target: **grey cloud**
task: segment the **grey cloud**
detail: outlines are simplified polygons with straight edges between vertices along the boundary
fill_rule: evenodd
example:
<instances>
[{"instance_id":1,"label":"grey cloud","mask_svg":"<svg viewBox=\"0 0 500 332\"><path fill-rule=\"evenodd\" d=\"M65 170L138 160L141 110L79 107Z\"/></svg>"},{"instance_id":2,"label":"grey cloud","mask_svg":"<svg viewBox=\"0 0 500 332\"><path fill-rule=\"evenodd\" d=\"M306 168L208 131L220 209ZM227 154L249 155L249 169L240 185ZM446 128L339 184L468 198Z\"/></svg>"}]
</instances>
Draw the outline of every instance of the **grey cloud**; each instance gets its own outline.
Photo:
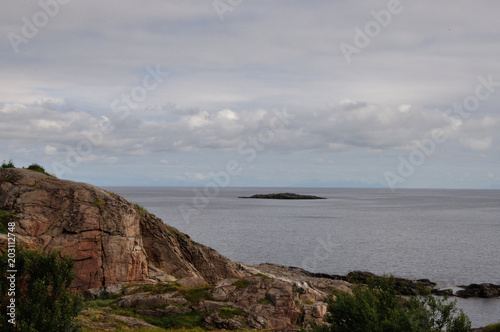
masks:
<instances>
[{"instance_id":1,"label":"grey cloud","mask_svg":"<svg viewBox=\"0 0 500 332\"><path fill-rule=\"evenodd\" d=\"M500 123L500 118L491 116L463 121L447 118L444 112L433 110L406 108L361 103L355 104L351 103L313 111L287 110L295 116L288 124L274 130L270 150L288 153L309 150L322 152L359 148L375 150L410 150L415 148L420 140L431 138L434 130L441 129L453 140L468 148L481 147L485 150L492 137L496 137ZM184 110L169 106L166 114L151 113L157 118L142 119L139 109L123 120L108 113L109 119L115 129L108 133L102 133L102 143L95 147L95 152L112 153L119 155L158 153L171 151L199 151L204 150L237 151L239 145L270 127L270 120L274 115L273 111L264 109L237 111L226 109L210 111L192 109ZM56 105L56 108L65 108L64 113L46 102L36 105L4 105L0 113L4 121L1 125L1 138L22 145L34 139L39 143L60 147L60 153L64 145L74 145L86 137L85 133L99 133L97 125L103 118L84 112L76 112L63 105ZM485 136L491 137L486 141L478 139Z\"/></svg>"}]
</instances>

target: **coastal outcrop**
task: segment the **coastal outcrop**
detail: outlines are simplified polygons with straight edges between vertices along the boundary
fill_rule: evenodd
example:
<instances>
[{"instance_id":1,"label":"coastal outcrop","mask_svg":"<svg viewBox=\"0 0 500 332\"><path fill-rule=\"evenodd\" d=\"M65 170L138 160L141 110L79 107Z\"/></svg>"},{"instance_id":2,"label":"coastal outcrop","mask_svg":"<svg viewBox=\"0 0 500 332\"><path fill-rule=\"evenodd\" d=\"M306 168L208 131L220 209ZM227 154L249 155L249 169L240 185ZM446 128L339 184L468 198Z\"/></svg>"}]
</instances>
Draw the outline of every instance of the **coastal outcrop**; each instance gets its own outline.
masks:
<instances>
[{"instance_id":1,"label":"coastal outcrop","mask_svg":"<svg viewBox=\"0 0 500 332\"><path fill-rule=\"evenodd\" d=\"M17 240L33 248L40 248L44 251L58 249L74 258L76 277L73 285L75 289L82 290L116 284L139 282L145 282L152 278L168 279L170 274L192 283L215 282L224 278L244 276L239 265L218 254L215 250L194 242L185 234L165 224L158 218L136 205L113 193L88 184L63 180L44 174L28 170L11 168L0 170L0 209L12 215L16 225L15 230ZM0 234L0 243L5 247L7 240L6 234Z\"/></svg>"},{"instance_id":2,"label":"coastal outcrop","mask_svg":"<svg viewBox=\"0 0 500 332\"><path fill-rule=\"evenodd\" d=\"M241 198L262 199L295 199L299 200L312 199L325 199L327 198L310 195L304 195L292 193L274 193L270 194L258 194L248 197L238 197Z\"/></svg>"},{"instance_id":3,"label":"coastal outcrop","mask_svg":"<svg viewBox=\"0 0 500 332\"><path fill-rule=\"evenodd\" d=\"M309 327L321 322L326 315L328 299L332 291L351 292L353 280L364 282L376 276L367 272L353 272L346 276L336 276L309 272L299 268L273 264L247 265L231 261L214 250L192 240L189 236L170 226L143 208L113 193L88 184L62 180L46 174L23 169L0 169L0 222L14 221L14 231L17 241L29 247L48 251L58 249L74 258L76 277L72 287L82 292L88 301L94 300L95 306L85 308L79 318L83 328L99 330L122 329L124 325L130 327L175 326L179 322L187 322L209 329L289 329L293 327ZM396 279L404 294L415 294L420 287L432 288L436 285L427 280L412 281ZM500 287L488 283L467 288L470 296L490 297L496 295ZM7 248L7 235L0 232L0 250Z\"/></svg>"},{"instance_id":4,"label":"coastal outcrop","mask_svg":"<svg viewBox=\"0 0 500 332\"><path fill-rule=\"evenodd\" d=\"M484 283L482 284L471 284L467 286L463 285L459 286L463 290L459 290L454 294L458 297L467 298L473 297L488 298L493 298L500 297L500 285L497 285L489 283Z\"/></svg>"},{"instance_id":5,"label":"coastal outcrop","mask_svg":"<svg viewBox=\"0 0 500 332\"><path fill-rule=\"evenodd\" d=\"M321 321L326 313L328 297L332 289L349 292L351 286L347 281L310 276L305 271L272 264L249 266L231 261L214 250L192 240L189 236L170 226L141 207L113 193L88 184L62 180L46 174L23 169L0 169L0 212L15 224L14 231L17 241L31 248L39 248L44 251L58 250L73 257L76 277L72 286L83 293L87 300L106 299L108 306L96 308L89 307L82 311L79 319L83 327L91 329L120 329L124 324L137 327L150 327L149 323L158 318L162 322L191 320L208 329L285 329L294 326L310 326ZM0 250L7 247L7 234L0 233Z\"/></svg>"}]
</instances>

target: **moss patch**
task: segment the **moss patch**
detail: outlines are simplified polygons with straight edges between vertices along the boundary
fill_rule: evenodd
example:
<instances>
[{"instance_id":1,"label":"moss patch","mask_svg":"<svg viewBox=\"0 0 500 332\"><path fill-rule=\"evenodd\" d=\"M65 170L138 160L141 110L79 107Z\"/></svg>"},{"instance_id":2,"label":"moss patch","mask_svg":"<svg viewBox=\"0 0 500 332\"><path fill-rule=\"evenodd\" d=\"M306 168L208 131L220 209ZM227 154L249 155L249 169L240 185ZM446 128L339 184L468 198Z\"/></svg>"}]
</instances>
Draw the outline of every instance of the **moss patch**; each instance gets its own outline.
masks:
<instances>
[{"instance_id":1,"label":"moss patch","mask_svg":"<svg viewBox=\"0 0 500 332\"><path fill-rule=\"evenodd\" d=\"M214 287L215 286L207 285L202 285L198 286L189 288L185 287L180 287L180 292L183 296L190 304L194 304L207 300L213 300L213 295L212 297L211 291Z\"/></svg>"},{"instance_id":2,"label":"moss patch","mask_svg":"<svg viewBox=\"0 0 500 332\"><path fill-rule=\"evenodd\" d=\"M139 214L142 217L147 214L149 213L145 208L138 204L134 204L134 206L136 210Z\"/></svg>"},{"instance_id":3,"label":"moss patch","mask_svg":"<svg viewBox=\"0 0 500 332\"><path fill-rule=\"evenodd\" d=\"M258 302L258 303L262 305L271 305L272 303L269 298L265 297Z\"/></svg>"},{"instance_id":4,"label":"moss patch","mask_svg":"<svg viewBox=\"0 0 500 332\"><path fill-rule=\"evenodd\" d=\"M97 300L85 302L83 305L85 307L92 308L109 307L109 306L117 301L116 299L109 299L105 300Z\"/></svg>"},{"instance_id":5,"label":"moss patch","mask_svg":"<svg viewBox=\"0 0 500 332\"><path fill-rule=\"evenodd\" d=\"M106 203L104 200L97 196L93 204L98 207L101 207L107 204Z\"/></svg>"},{"instance_id":6,"label":"moss patch","mask_svg":"<svg viewBox=\"0 0 500 332\"><path fill-rule=\"evenodd\" d=\"M144 320L153 325L168 329L191 328L201 327L203 323L203 320L206 315L206 313L199 311L193 311L185 314L175 315L167 315L160 318L155 318L145 317Z\"/></svg>"},{"instance_id":7,"label":"moss patch","mask_svg":"<svg viewBox=\"0 0 500 332\"><path fill-rule=\"evenodd\" d=\"M249 283L249 281L245 279L241 279L237 281L232 284L233 286L237 286L236 287L241 289L244 288L248 287Z\"/></svg>"},{"instance_id":8,"label":"moss patch","mask_svg":"<svg viewBox=\"0 0 500 332\"><path fill-rule=\"evenodd\" d=\"M5 234L9 233L8 232L8 224L15 216L15 214L14 213L10 213L6 211L2 210L0 210L0 233Z\"/></svg>"},{"instance_id":9,"label":"moss patch","mask_svg":"<svg viewBox=\"0 0 500 332\"><path fill-rule=\"evenodd\" d=\"M244 311L241 309L236 309L228 307L223 307L218 309L218 314L220 318L225 319L231 319L235 317L236 316L240 316L244 314Z\"/></svg>"}]
</instances>

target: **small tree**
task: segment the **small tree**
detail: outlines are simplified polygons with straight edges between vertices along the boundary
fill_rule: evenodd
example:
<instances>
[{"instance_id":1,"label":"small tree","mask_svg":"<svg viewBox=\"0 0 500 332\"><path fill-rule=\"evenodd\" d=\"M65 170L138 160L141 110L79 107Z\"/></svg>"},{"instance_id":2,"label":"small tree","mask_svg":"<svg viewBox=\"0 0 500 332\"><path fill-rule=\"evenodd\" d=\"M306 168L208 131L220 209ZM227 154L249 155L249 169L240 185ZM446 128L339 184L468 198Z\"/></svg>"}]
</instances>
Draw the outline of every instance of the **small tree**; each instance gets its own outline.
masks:
<instances>
[{"instance_id":1,"label":"small tree","mask_svg":"<svg viewBox=\"0 0 500 332\"><path fill-rule=\"evenodd\" d=\"M42 166L36 163L34 163L27 167L29 168L26 169L38 172L45 174L48 174Z\"/></svg>"},{"instance_id":2,"label":"small tree","mask_svg":"<svg viewBox=\"0 0 500 332\"><path fill-rule=\"evenodd\" d=\"M14 166L13 161L11 158L7 164L5 161L5 159L2 163L1 168L15 168L15 164Z\"/></svg>"},{"instance_id":3,"label":"small tree","mask_svg":"<svg viewBox=\"0 0 500 332\"><path fill-rule=\"evenodd\" d=\"M56 331L76 331L74 319L82 309L83 297L69 289L74 277L73 269L74 265L72 258L67 255L62 256L59 250L48 253L44 253L39 250L35 251L25 249L18 245L16 249L15 266L15 302L16 308L15 325L8 321L12 318L6 315L5 311L12 297L9 291L12 281L6 278L12 274L5 272L13 268L9 264L7 249L0 257L0 269L1 273L0 288L1 286L0 301L2 313L0 317L0 331L29 331L33 332Z\"/></svg>"},{"instance_id":4,"label":"small tree","mask_svg":"<svg viewBox=\"0 0 500 332\"><path fill-rule=\"evenodd\" d=\"M450 332L469 332L471 328L470 320L462 311L456 308L456 302L439 299L424 291L419 296L403 297L397 291L394 277L370 280L367 285L358 284L354 286L353 294L335 292L336 300L330 299L328 307L328 314L326 318L327 326L318 327L316 331L345 332L439 332L443 331Z\"/></svg>"}]
</instances>

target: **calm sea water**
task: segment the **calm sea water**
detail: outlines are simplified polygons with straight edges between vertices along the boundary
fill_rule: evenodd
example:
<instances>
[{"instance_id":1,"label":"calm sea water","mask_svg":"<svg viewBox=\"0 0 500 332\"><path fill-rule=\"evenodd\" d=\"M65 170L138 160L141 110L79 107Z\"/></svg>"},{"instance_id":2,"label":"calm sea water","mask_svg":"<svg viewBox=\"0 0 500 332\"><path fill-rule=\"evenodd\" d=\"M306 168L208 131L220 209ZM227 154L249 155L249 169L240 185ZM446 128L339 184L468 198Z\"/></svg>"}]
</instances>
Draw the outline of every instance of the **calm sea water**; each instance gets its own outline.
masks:
<instances>
[{"instance_id":1,"label":"calm sea water","mask_svg":"<svg viewBox=\"0 0 500 332\"><path fill-rule=\"evenodd\" d=\"M394 192L382 189L295 188L220 188L217 194L211 187L210 198L203 194L203 188L143 187L113 187L109 189L133 202L140 204L169 224L188 234L196 241L212 247L230 259L249 264L268 262L301 267L310 271L334 274L345 274L356 269L407 278L429 278L443 288L465 284L486 282L500 284L500 190L441 190L401 189ZM471 318L475 327L500 321L500 299L459 300L459 305ZM326 197L326 200L266 200L242 199L237 197L272 192L292 192Z\"/></svg>"}]
</instances>

